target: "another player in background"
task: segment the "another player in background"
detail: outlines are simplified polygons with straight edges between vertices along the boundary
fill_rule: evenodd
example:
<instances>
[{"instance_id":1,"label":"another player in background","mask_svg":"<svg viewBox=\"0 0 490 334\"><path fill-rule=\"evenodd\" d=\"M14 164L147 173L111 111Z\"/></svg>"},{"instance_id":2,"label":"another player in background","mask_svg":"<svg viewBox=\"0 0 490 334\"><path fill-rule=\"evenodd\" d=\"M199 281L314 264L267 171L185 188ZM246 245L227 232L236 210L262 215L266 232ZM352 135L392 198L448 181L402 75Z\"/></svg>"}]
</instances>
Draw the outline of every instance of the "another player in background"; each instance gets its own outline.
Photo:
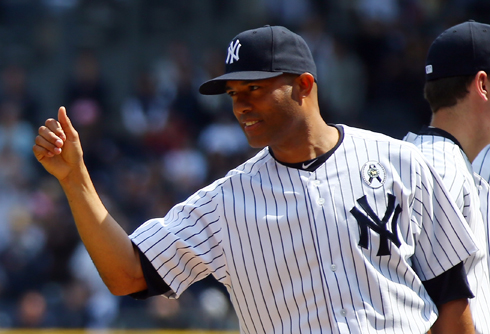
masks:
<instances>
[{"instance_id":1,"label":"another player in background","mask_svg":"<svg viewBox=\"0 0 490 334\"><path fill-rule=\"evenodd\" d=\"M489 186L490 178L490 170L489 166L490 160L490 145L487 145L477 156L473 162L472 165L474 172L476 175L476 181L480 197L480 201L481 209L483 216L485 224L485 235L487 242L488 251L487 258L488 266L490 269L490 184Z\"/></svg>"},{"instance_id":2,"label":"another player in background","mask_svg":"<svg viewBox=\"0 0 490 334\"><path fill-rule=\"evenodd\" d=\"M477 173L484 179L488 182L490 182L490 144L483 148L477 156L472 163L473 169L476 173ZM490 136L490 130L486 129L484 134L488 134ZM487 106L490 110L490 106L487 105ZM490 137L489 139L490 142Z\"/></svg>"},{"instance_id":3,"label":"another player in background","mask_svg":"<svg viewBox=\"0 0 490 334\"><path fill-rule=\"evenodd\" d=\"M490 333L490 320L487 313L490 308L490 281L489 277L487 227L486 220L489 214L482 215L478 187L485 186L474 173L471 162L486 143L490 142L490 86L486 71L490 70L490 25L469 21L449 28L436 38L429 49L426 61L426 80L424 94L431 107L432 115L430 126L422 129L418 134L408 133L404 139L415 144L438 172L476 237L480 250L464 261L470 286L475 296L470 302L476 333ZM483 208L487 207L488 200L482 199Z\"/></svg>"},{"instance_id":4,"label":"another player in background","mask_svg":"<svg viewBox=\"0 0 490 334\"><path fill-rule=\"evenodd\" d=\"M322 119L318 104L315 63L304 39L284 27L266 26L241 32L229 43L225 74L204 83L199 89L202 94L227 94L231 97L234 113L252 147L263 149L255 156L171 209L165 217L148 220L129 236L108 213L97 194L84 162L80 140L63 107L58 111L58 121L49 118L40 128L33 150L38 161L58 179L68 199L79 233L104 281L114 294L145 298L157 295L178 298L192 283L211 275L226 286L238 316L242 333L425 333L432 327L432 333L474 333L468 298L472 297L462 262L477 250L471 231L434 170L426 164L422 154L411 144L379 134L343 125L329 125Z\"/></svg>"}]
</instances>

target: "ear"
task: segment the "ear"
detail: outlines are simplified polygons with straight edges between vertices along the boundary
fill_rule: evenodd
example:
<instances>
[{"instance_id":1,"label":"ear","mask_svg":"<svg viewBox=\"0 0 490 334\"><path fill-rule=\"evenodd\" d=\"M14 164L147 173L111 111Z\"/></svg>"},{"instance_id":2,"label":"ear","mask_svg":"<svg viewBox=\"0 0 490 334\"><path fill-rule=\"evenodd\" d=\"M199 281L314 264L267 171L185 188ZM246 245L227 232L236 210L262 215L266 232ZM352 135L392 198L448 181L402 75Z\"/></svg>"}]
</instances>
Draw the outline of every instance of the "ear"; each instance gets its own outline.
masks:
<instances>
[{"instance_id":1,"label":"ear","mask_svg":"<svg viewBox=\"0 0 490 334\"><path fill-rule=\"evenodd\" d=\"M315 81L313 75L309 73L305 72L297 77L295 81L297 82L298 86L298 93L300 97L300 98L304 98L308 97L311 93L314 86Z\"/></svg>"},{"instance_id":2,"label":"ear","mask_svg":"<svg viewBox=\"0 0 490 334\"><path fill-rule=\"evenodd\" d=\"M482 99L485 101L489 101L490 100L489 91L490 87L489 86L488 76L486 72L484 71L479 71L476 75L474 80L472 84L476 90L477 95Z\"/></svg>"}]
</instances>

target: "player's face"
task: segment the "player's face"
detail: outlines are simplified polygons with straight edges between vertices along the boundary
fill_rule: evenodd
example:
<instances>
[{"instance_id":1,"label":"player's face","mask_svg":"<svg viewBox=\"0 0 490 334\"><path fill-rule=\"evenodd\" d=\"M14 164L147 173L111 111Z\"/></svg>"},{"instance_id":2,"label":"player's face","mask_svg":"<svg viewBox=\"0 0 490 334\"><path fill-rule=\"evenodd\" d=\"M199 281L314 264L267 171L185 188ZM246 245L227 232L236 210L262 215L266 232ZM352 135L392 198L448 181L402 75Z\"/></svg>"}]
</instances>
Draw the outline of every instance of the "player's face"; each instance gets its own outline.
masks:
<instances>
[{"instance_id":1,"label":"player's face","mask_svg":"<svg viewBox=\"0 0 490 334\"><path fill-rule=\"evenodd\" d=\"M301 120L302 115L299 111L298 104L293 98L293 94L294 76L288 75L282 75L275 78L253 81L227 81L227 94L232 97L233 105L233 112L244 132L250 145L255 148L270 146L274 151L274 147L278 147L293 144L299 135L297 130Z\"/></svg>"}]
</instances>

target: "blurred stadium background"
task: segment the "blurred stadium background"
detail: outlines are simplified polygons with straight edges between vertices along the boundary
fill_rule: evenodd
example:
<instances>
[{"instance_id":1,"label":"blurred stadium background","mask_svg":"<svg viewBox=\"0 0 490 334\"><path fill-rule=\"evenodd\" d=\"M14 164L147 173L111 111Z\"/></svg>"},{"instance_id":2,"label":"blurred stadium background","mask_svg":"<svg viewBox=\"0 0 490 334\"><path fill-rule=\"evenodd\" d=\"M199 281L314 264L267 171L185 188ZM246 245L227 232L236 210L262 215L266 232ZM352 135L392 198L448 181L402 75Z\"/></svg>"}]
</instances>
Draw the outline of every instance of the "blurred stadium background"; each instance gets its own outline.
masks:
<instances>
[{"instance_id":1,"label":"blurred stadium background","mask_svg":"<svg viewBox=\"0 0 490 334\"><path fill-rule=\"evenodd\" d=\"M109 210L129 233L148 218L164 215L170 206L238 164L253 153L234 121L227 97L200 97L196 88L205 80L222 72L227 43L240 31L268 24L284 25L305 37L318 63L322 113L327 121L349 124L383 132L400 138L409 130L415 131L429 119L430 112L422 96L425 54L433 38L449 26L471 18L490 24L490 2L486 0L235 0L0 0L0 328L6 330L54 328L134 330L151 329L238 330L237 322L225 290L210 278L197 283L178 300L154 298L144 301L112 296L102 283L77 235L67 204L56 181L41 169L30 151L38 128L46 118L55 116L59 106L64 104L80 133L87 162L97 188ZM191 333L187 332L159 331L158 333Z\"/></svg>"}]
</instances>

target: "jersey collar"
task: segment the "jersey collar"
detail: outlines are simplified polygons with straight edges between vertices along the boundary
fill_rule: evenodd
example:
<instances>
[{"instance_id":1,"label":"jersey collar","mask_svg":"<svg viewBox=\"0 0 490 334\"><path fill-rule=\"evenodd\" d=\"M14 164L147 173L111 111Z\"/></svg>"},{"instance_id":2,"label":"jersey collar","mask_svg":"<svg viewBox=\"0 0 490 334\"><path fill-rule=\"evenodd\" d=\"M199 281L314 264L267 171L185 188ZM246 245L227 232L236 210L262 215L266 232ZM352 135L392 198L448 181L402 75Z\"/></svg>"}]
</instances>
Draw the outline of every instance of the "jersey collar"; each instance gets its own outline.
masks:
<instances>
[{"instance_id":1,"label":"jersey collar","mask_svg":"<svg viewBox=\"0 0 490 334\"><path fill-rule=\"evenodd\" d=\"M276 159L271 149L269 151L272 157L279 163L288 167L307 171L312 172L316 170L320 166L333 154L343 141L344 137L344 130L342 126L335 124L328 124L334 127L339 131L339 139L336 145L329 151L313 159L297 163L288 163L282 162Z\"/></svg>"},{"instance_id":2,"label":"jersey collar","mask_svg":"<svg viewBox=\"0 0 490 334\"><path fill-rule=\"evenodd\" d=\"M446 131L439 128L433 127L425 126L419 131L419 135L430 135L443 137L452 141L457 145L458 145L460 149L464 152L463 148L459 142L453 135Z\"/></svg>"}]
</instances>

